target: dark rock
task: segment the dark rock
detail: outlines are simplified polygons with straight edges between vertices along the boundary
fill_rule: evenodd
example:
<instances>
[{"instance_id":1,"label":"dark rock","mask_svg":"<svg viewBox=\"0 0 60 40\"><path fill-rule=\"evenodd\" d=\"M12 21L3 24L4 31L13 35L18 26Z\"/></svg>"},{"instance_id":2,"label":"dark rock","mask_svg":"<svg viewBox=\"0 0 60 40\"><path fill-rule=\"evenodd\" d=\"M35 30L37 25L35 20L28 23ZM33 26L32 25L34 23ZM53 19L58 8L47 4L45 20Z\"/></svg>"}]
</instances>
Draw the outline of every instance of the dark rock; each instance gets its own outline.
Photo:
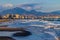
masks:
<instances>
[{"instance_id":1,"label":"dark rock","mask_svg":"<svg viewBox=\"0 0 60 40\"><path fill-rule=\"evenodd\" d=\"M0 40L16 40L12 38L7 36L0 36Z\"/></svg>"},{"instance_id":2,"label":"dark rock","mask_svg":"<svg viewBox=\"0 0 60 40\"><path fill-rule=\"evenodd\" d=\"M22 37L31 35L31 32L27 31L22 31L18 32L12 35L15 37L21 37L22 35Z\"/></svg>"}]
</instances>

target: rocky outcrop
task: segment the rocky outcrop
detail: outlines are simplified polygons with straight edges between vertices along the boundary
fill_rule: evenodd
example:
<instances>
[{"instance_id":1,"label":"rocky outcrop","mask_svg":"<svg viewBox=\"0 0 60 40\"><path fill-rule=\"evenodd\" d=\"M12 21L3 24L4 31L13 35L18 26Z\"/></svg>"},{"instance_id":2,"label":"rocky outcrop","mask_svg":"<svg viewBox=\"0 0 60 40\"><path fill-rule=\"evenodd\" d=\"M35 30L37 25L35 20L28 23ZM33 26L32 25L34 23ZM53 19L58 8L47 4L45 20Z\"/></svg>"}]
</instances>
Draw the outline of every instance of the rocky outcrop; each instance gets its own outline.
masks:
<instances>
[{"instance_id":1,"label":"rocky outcrop","mask_svg":"<svg viewBox=\"0 0 60 40\"><path fill-rule=\"evenodd\" d=\"M7 36L0 36L0 40L16 40L12 38Z\"/></svg>"},{"instance_id":2,"label":"rocky outcrop","mask_svg":"<svg viewBox=\"0 0 60 40\"><path fill-rule=\"evenodd\" d=\"M15 37L22 37L31 35L32 33L28 31L20 31L22 32L18 32L12 35Z\"/></svg>"}]
</instances>

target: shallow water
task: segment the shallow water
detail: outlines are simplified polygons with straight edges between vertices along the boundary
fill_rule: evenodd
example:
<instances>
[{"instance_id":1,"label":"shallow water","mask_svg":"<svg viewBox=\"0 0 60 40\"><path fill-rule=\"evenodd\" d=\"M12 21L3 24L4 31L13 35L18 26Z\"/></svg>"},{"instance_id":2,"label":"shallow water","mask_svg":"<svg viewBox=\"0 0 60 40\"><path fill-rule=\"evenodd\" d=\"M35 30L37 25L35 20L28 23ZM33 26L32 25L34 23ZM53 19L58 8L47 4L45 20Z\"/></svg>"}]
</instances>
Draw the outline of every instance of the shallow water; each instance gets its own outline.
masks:
<instances>
[{"instance_id":1,"label":"shallow water","mask_svg":"<svg viewBox=\"0 0 60 40\"><path fill-rule=\"evenodd\" d=\"M59 32L60 29L58 29L59 27L57 26L60 26L60 21L48 21L36 20L14 20L16 21L5 22L1 24L0 25L5 24L3 25L8 25L8 27L13 27L11 28L15 27L24 28L26 30L31 32L32 34L32 35L25 37L13 37L12 35L17 32L0 32L0 36L8 36L12 37L17 40L58 40L58 37L60 37L60 30ZM51 25L51 29L50 27Z\"/></svg>"}]
</instances>

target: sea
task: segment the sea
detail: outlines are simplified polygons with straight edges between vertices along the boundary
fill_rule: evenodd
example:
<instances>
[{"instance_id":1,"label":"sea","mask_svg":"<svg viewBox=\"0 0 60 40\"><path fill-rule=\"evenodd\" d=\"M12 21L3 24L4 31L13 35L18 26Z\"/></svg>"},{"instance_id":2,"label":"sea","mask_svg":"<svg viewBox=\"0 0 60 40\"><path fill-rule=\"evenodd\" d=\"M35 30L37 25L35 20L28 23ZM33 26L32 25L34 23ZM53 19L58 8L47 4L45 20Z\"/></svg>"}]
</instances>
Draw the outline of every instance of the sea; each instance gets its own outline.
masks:
<instances>
[{"instance_id":1,"label":"sea","mask_svg":"<svg viewBox=\"0 0 60 40\"><path fill-rule=\"evenodd\" d=\"M7 22L4 22L0 23L0 25L8 25L8 27L13 28L25 28L23 29L32 33L33 34L28 36L22 37L14 37L13 34L19 32L19 31L12 32L0 31L0 36L8 36L13 38L17 40L59 40L60 34L60 21L46 21L38 19L33 20L29 19L23 19L19 20L20 19L11 21Z\"/></svg>"}]
</instances>

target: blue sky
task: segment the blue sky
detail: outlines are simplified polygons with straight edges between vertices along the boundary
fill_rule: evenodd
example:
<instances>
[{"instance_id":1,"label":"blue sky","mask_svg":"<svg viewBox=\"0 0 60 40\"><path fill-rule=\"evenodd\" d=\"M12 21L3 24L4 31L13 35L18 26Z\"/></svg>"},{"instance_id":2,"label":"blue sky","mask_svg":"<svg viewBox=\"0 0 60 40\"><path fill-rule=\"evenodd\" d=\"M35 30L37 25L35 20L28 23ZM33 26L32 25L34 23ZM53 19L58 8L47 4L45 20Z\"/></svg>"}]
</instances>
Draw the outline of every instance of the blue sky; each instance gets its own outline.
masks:
<instances>
[{"instance_id":1,"label":"blue sky","mask_svg":"<svg viewBox=\"0 0 60 40\"><path fill-rule=\"evenodd\" d=\"M0 0L0 5L5 4L11 4L15 5L22 4L28 4L39 3L41 8L40 11L44 11L48 12L51 11L60 10L60 0Z\"/></svg>"},{"instance_id":2,"label":"blue sky","mask_svg":"<svg viewBox=\"0 0 60 40\"><path fill-rule=\"evenodd\" d=\"M30 3L37 3L41 1L42 0L0 0L0 4L10 3L15 4L19 4Z\"/></svg>"}]
</instances>

